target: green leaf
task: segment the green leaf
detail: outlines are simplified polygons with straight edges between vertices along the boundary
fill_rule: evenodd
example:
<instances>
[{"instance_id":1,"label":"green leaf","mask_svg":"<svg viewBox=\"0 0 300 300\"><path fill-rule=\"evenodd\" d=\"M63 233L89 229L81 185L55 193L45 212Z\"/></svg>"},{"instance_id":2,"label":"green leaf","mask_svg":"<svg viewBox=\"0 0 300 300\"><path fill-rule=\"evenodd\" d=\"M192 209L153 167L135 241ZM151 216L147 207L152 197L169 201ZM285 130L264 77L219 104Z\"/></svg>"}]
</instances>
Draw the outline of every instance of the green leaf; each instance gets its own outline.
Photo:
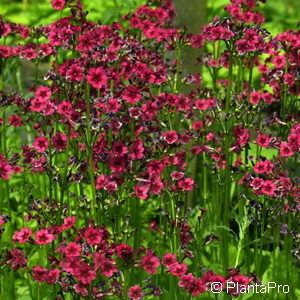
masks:
<instances>
[{"instance_id":1,"label":"green leaf","mask_svg":"<svg viewBox=\"0 0 300 300\"><path fill-rule=\"evenodd\" d=\"M212 226L212 229L223 229L228 232L231 232L234 236L237 243L238 241L238 237L234 231L228 227L224 225L219 225L217 226Z\"/></svg>"}]
</instances>

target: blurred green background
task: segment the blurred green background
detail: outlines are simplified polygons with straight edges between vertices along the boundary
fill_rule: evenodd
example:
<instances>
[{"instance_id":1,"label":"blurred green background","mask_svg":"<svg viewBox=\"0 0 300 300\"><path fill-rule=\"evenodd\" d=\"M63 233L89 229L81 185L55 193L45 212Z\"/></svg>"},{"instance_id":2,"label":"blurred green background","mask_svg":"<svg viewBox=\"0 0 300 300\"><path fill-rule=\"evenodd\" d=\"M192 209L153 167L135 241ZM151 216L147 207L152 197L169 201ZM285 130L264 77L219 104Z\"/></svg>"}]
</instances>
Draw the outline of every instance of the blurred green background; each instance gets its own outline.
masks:
<instances>
[{"instance_id":1,"label":"blurred green background","mask_svg":"<svg viewBox=\"0 0 300 300\"><path fill-rule=\"evenodd\" d=\"M68 15L68 9L64 10L63 12L54 10L51 5L51 0L0 0L0 15L2 15L6 21L10 21L16 23L22 23L20 24L35 26L48 24L63 16ZM143 0L84 0L80 2L84 5L84 10L89 11L89 20L94 21L101 20L102 23L111 23L118 20L120 16L122 16L132 11L137 7L146 2Z\"/></svg>"},{"instance_id":2,"label":"blurred green background","mask_svg":"<svg viewBox=\"0 0 300 300\"><path fill-rule=\"evenodd\" d=\"M60 17L67 15L68 10L63 12L53 10L49 0L0 0L0 13L5 20L26 25L37 26L41 24L46 25ZM288 29L296 29L299 18L300 0L267 0L266 4L260 3L260 10L264 13L266 20L266 27L271 33L276 34ZM132 11L140 5L144 4L147 0L82 0L85 10L89 10L89 20L94 21L101 20L102 23L110 23L118 20L120 16ZM213 20L213 16L226 16L223 7L229 4L229 0L180 0L186 5L194 1L207 1L207 6L206 17L208 22ZM199 16L202 14L199 11Z\"/></svg>"},{"instance_id":3,"label":"blurred green background","mask_svg":"<svg viewBox=\"0 0 300 300\"><path fill-rule=\"evenodd\" d=\"M299 12L300 8L300 0L268 0L264 3L258 2L259 6L258 10L264 14L265 18L265 24L262 26L274 35L281 33L289 28L293 30L297 29L297 22L300 18ZM223 7L229 4L230 0L207 0L208 3L207 14L210 18L209 21L211 21L214 16L225 16L225 12L223 11Z\"/></svg>"},{"instance_id":4,"label":"blurred green background","mask_svg":"<svg viewBox=\"0 0 300 300\"><path fill-rule=\"evenodd\" d=\"M51 5L51 0L0 0L0 13L5 21L36 27L40 25L46 25L62 17L69 15L69 8L62 11L54 10ZM224 11L224 7L230 3L230 0L173 0L179 15L175 20L175 24L180 26L184 25L188 28L190 32L199 33L202 25L213 21L215 16L224 17L229 15ZM267 0L266 3L259 2L260 7L258 9L265 15L266 23L262 26L267 29L273 36L289 29L296 30L299 14L300 0ZM99 21L104 24L110 24L128 13L132 12L139 6L146 3L148 0L81 0L85 10L89 12L88 19L95 22ZM17 89L22 94L33 82L33 76L35 67L34 62L14 60L10 62L10 69L14 67L17 71L13 73L7 71L7 80L12 83L7 90ZM183 74L199 72L201 66L195 64L195 60L201 55L201 51L190 47L184 51L183 62ZM39 65L39 74L44 76L49 68L49 62L47 59ZM12 39L6 39L6 44L11 44L22 43L24 42L13 37ZM25 74L26 81L24 84L21 79L21 74ZM209 82L206 77L203 72L203 80ZM169 58L175 59L175 56L171 53ZM4 43L0 40L0 44Z\"/></svg>"}]
</instances>

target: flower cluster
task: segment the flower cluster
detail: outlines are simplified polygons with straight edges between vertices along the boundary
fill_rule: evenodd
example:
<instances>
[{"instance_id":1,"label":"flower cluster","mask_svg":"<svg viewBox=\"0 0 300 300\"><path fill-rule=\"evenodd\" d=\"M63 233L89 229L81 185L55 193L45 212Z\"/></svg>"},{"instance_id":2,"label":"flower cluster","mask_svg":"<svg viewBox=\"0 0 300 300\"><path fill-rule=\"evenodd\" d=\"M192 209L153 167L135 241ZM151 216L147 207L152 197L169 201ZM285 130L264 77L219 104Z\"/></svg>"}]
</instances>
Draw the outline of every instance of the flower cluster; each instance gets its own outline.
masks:
<instances>
[{"instance_id":1,"label":"flower cluster","mask_svg":"<svg viewBox=\"0 0 300 300\"><path fill-rule=\"evenodd\" d=\"M225 288L227 282L234 282L245 286L258 280L251 268L263 275L261 262L267 234L269 246L282 251L278 235L287 233L284 249L288 262L290 253L298 253L294 242L297 238L295 214L299 212L300 191L296 165L300 148L300 130L297 98L299 94L299 32L289 30L274 37L262 27L264 19L255 0L233 0L225 9L231 17L221 19L217 17L197 34L188 34L172 25L176 10L171 0L149 1L134 12L109 25L90 21L80 1L52 0L51 4L54 10L70 10L70 14L45 26L27 27L0 20L0 36L10 41L0 46L1 73L14 60L35 65L36 77L25 92L10 91L6 85L0 96L0 202L4 215L0 214L0 231L4 247L0 262L1 268L24 269L39 286L55 285L53 298L69 294L76 299L82 297L97 299L108 297L137 299L165 295L171 299L176 293L195 297L213 290L212 282L220 282L219 288L233 297L239 297L239 290ZM181 77L181 59L186 46L202 49L197 62L202 64L204 77L197 73ZM170 63L164 52L177 51L176 61ZM49 64L49 69L41 80L39 64ZM213 259L223 261L220 267L212 268L201 264L214 264ZM228 251L233 252L237 241L235 269ZM248 247L244 246L246 233L250 242ZM9 218L6 214L12 215L13 223L6 224ZM12 238L13 247L6 242ZM248 263L241 263L242 255ZM255 262L248 261L255 255ZM292 259L289 271L294 267Z\"/></svg>"},{"instance_id":2,"label":"flower cluster","mask_svg":"<svg viewBox=\"0 0 300 300\"><path fill-rule=\"evenodd\" d=\"M142 268L150 275L155 275L161 264L166 268L165 272L179 278L178 286L186 290L194 297L210 290L210 282L221 282L225 285L226 281L248 282L252 280L242 275L236 270L231 270L230 275L223 277L210 271L205 272L200 279L188 272L188 264L182 262L183 259L195 257L188 250L180 261L174 253L166 253L161 260L152 249L140 247L136 252L131 246L124 243L117 244L112 241L112 237L107 228L95 226L92 221L87 227L76 229L76 217L66 217L61 226L49 226L33 233L31 229L24 227L14 233L13 239L16 244L35 244L44 247L48 244L52 244L57 240L62 240L57 246L54 253L49 256L46 262L47 268L40 265L33 266L30 271L33 279L37 282L44 282L48 284L59 284L65 291L73 291L85 297L91 293L95 298L112 295L120 295L123 291L124 274L133 268ZM1 263L10 265L12 269L27 268L27 258L22 250L15 248L7 252L6 259ZM128 288L128 295L130 299L140 299L144 296L151 295L159 296L161 292L160 286L146 286L142 288L138 285ZM192 230L186 222L178 226L185 232Z\"/></svg>"}]
</instances>

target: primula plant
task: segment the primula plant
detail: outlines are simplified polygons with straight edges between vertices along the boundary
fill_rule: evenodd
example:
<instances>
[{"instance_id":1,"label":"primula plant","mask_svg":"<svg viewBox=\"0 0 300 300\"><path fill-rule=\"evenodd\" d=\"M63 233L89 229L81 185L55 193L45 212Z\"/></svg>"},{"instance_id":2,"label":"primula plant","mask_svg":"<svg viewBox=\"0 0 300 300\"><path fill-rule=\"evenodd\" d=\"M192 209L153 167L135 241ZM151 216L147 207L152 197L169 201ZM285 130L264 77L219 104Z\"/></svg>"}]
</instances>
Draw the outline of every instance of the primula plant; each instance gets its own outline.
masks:
<instances>
[{"instance_id":1,"label":"primula plant","mask_svg":"<svg viewBox=\"0 0 300 300\"><path fill-rule=\"evenodd\" d=\"M27 27L0 19L0 136L0 257L1 299L57 299L233 299L299 299L299 210L300 206L299 169L300 128L299 120L300 33L292 30L273 36L263 27L264 17L259 8L266 1L232 0L225 8L227 18L216 17L196 34L188 34L184 28L174 28L175 9L171 0L149 1L113 24L90 21L88 13L79 1L51 0L52 9L61 11L67 15L47 25ZM181 71L183 53L189 46L199 50L199 73L184 75ZM33 71L28 75L19 66L30 66Z\"/></svg>"}]
</instances>

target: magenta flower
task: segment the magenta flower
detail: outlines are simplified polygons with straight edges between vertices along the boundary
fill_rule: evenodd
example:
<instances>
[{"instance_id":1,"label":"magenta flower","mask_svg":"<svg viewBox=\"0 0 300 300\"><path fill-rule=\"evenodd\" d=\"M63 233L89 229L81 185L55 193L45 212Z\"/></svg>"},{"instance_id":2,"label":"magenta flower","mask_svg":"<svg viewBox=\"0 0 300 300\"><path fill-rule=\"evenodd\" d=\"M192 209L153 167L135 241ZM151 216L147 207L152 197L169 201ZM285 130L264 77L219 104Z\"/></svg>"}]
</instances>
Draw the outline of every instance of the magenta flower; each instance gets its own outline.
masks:
<instances>
[{"instance_id":1,"label":"magenta flower","mask_svg":"<svg viewBox=\"0 0 300 300\"><path fill-rule=\"evenodd\" d=\"M48 229L40 229L42 230L38 231L34 234L35 238L35 243L41 245L45 245L50 243L55 240L55 235L49 233Z\"/></svg>"},{"instance_id":2,"label":"magenta flower","mask_svg":"<svg viewBox=\"0 0 300 300\"><path fill-rule=\"evenodd\" d=\"M89 84L95 88L99 89L105 87L108 79L103 68L99 67L95 68L91 68L88 70L88 74L86 77L87 80Z\"/></svg>"},{"instance_id":3,"label":"magenta flower","mask_svg":"<svg viewBox=\"0 0 300 300\"><path fill-rule=\"evenodd\" d=\"M137 300L142 299L143 295L142 292L142 288L140 286L136 285L131 287L128 289L128 297L131 299Z\"/></svg>"},{"instance_id":4,"label":"magenta flower","mask_svg":"<svg viewBox=\"0 0 300 300\"><path fill-rule=\"evenodd\" d=\"M66 3L65 0L52 0L51 3L52 7L56 10L63 10L64 8Z\"/></svg>"},{"instance_id":5,"label":"magenta flower","mask_svg":"<svg viewBox=\"0 0 300 300\"><path fill-rule=\"evenodd\" d=\"M24 228L20 229L20 231L16 231L13 236L13 239L19 243L24 243L28 241L32 233L32 230L28 228Z\"/></svg>"},{"instance_id":6,"label":"magenta flower","mask_svg":"<svg viewBox=\"0 0 300 300\"><path fill-rule=\"evenodd\" d=\"M33 142L33 147L39 152L41 153L47 150L49 146L47 138L46 138L42 136L38 136L37 138L36 136L34 143Z\"/></svg>"}]
</instances>

